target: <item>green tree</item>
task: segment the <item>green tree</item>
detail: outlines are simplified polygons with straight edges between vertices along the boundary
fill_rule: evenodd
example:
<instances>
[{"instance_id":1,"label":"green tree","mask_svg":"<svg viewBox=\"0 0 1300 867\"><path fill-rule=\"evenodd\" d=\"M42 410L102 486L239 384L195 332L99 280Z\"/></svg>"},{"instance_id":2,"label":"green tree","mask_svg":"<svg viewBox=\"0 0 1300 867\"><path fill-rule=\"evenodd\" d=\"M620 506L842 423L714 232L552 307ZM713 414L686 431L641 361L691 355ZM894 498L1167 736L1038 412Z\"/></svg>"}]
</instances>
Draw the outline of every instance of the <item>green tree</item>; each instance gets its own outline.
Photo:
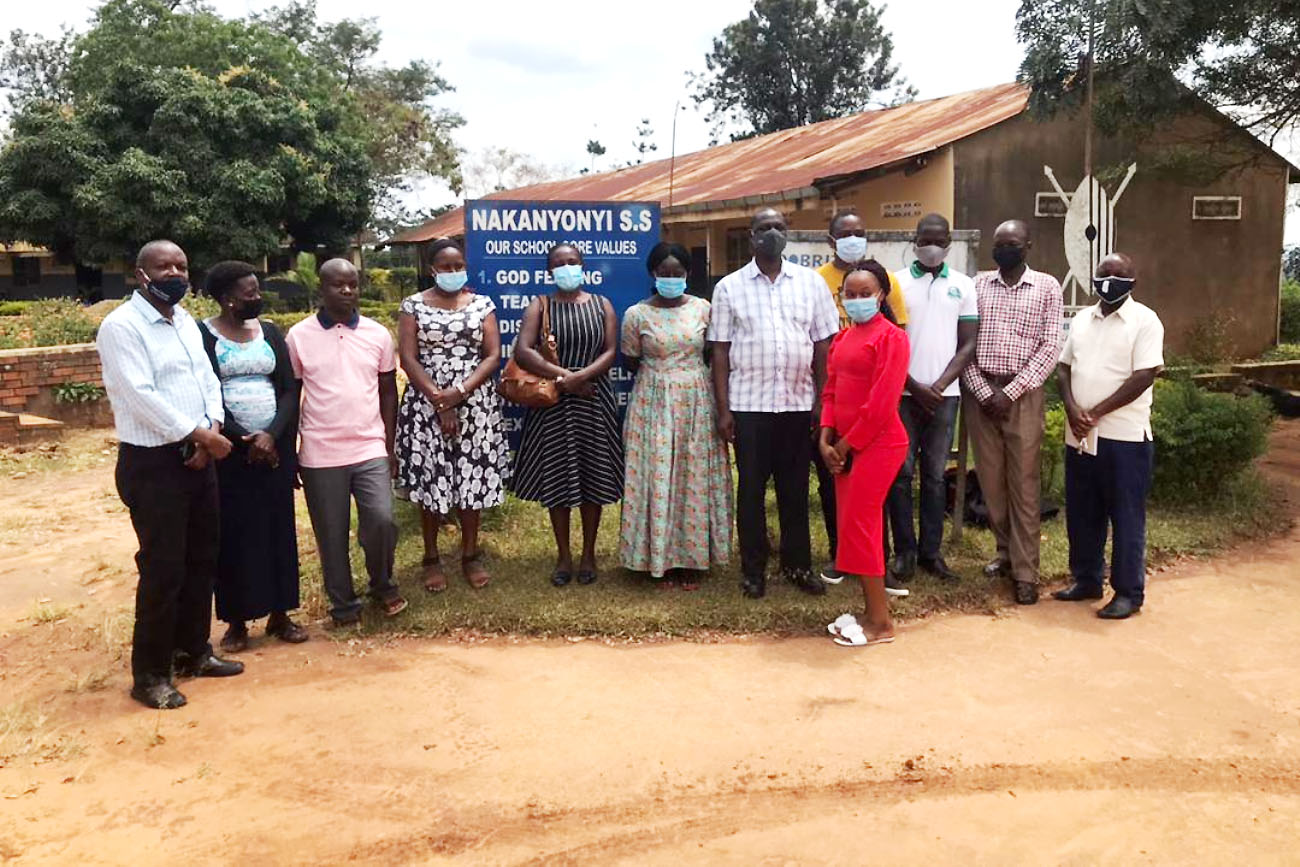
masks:
<instances>
[{"instance_id":1,"label":"green tree","mask_svg":"<svg viewBox=\"0 0 1300 867\"><path fill-rule=\"evenodd\" d=\"M628 162L628 166L641 164L645 159L650 157L657 149L657 144L653 141L654 131L649 118L642 118L636 129L636 140L632 143L637 156Z\"/></svg>"},{"instance_id":2,"label":"green tree","mask_svg":"<svg viewBox=\"0 0 1300 867\"><path fill-rule=\"evenodd\" d=\"M1098 126L1104 131L1153 125L1187 107L1192 93L1227 111L1270 144L1300 117L1300 4L1289 0L1023 0L1017 15L1017 35L1027 49L1019 77L1032 85L1031 107L1040 117L1079 106L1084 98L1090 5L1095 5L1094 53L1095 103Z\"/></svg>"},{"instance_id":3,"label":"green tree","mask_svg":"<svg viewBox=\"0 0 1300 867\"><path fill-rule=\"evenodd\" d=\"M693 97L697 105L708 105L715 138L728 126L744 129L731 137L737 138L797 127L866 110L873 105L896 105L914 98L915 91L900 74L894 59L892 38L879 23L882 9L865 0L757 0L746 19L727 26L705 58L706 72L693 77Z\"/></svg>"}]
</instances>

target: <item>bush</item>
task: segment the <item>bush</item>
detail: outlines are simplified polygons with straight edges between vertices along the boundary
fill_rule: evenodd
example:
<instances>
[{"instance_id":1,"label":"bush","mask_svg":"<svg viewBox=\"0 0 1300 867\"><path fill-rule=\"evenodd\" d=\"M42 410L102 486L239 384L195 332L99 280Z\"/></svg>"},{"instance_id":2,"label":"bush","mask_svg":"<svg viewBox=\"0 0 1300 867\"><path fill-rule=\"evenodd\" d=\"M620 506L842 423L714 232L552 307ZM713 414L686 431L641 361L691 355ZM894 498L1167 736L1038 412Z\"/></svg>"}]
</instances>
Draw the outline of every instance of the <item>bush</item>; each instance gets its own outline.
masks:
<instances>
[{"instance_id":1,"label":"bush","mask_svg":"<svg viewBox=\"0 0 1300 867\"><path fill-rule=\"evenodd\" d=\"M1285 282L1282 286L1280 296L1280 343L1300 343L1300 280L1291 279Z\"/></svg>"},{"instance_id":2,"label":"bush","mask_svg":"<svg viewBox=\"0 0 1300 867\"><path fill-rule=\"evenodd\" d=\"M0 316L16 316L24 314L32 303L28 301L0 301Z\"/></svg>"},{"instance_id":3,"label":"bush","mask_svg":"<svg viewBox=\"0 0 1300 867\"><path fill-rule=\"evenodd\" d=\"M1189 347L1188 356L1192 362L1201 365L1215 365L1232 359L1232 338L1238 329L1235 316L1219 312L1197 318L1185 333L1184 344Z\"/></svg>"},{"instance_id":4,"label":"bush","mask_svg":"<svg viewBox=\"0 0 1300 867\"><path fill-rule=\"evenodd\" d=\"M84 343L94 341L98 325L77 301L70 299L50 299L33 302L21 318L25 320L30 336L28 346L51 346Z\"/></svg>"},{"instance_id":5,"label":"bush","mask_svg":"<svg viewBox=\"0 0 1300 867\"><path fill-rule=\"evenodd\" d=\"M1063 470L1066 417L1063 405L1058 404L1046 411L1043 444L1040 453L1040 486L1042 495L1047 498L1060 499L1064 490L1064 475Z\"/></svg>"},{"instance_id":6,"label":"bush","mask_svg":"<svg viewBox=\"0 0 1300 867\"><path fill-rule=\"evenodd\" d=\"M1186 381L1161 380L1156 381L1152 423L1156 447L1155 469L1152 493L1153 499L1180 504L1201 503L1224 492L1264 453L1273 415L1267 400L1258 395L1239 397L1231 394L1208 392Z\"/></svg>"}]
</instances>

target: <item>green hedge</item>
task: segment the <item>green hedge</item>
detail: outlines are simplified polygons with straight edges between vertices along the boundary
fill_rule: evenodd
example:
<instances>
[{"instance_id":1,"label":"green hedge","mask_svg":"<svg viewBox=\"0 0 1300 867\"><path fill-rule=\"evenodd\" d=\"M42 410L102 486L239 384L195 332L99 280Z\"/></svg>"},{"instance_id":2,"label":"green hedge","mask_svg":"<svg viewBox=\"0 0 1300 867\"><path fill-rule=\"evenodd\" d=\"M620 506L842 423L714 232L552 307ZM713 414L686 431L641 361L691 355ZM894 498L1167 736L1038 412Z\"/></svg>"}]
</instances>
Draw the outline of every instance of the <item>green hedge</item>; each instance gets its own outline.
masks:
<instances>
[{"instance_id":1,"label":"green hedge","mask_svg":"<svg viewBox=\"0 0 1300 867\"><path fill-rule=\"evenodd\" d=\"M1152 496L1155 500L1179 504L1194 504L1223 493L1265 452L1273 415L1270 404L1260 395L1241 396L1204 390L1189 382L1160 379L1156 381L1152 421L1156 450Z\"/></svg>"},{"instance_id":2,"label":"green hedge","mask_svg":"<svg viewBox=\"0 0 1300 867\"><path fill-rule=\"evenodd\" d=\"M20 314L0 317L0 348L23 348L62 345L92 342L95 337L98 325L81 304L71 299L50 299L30 302Z\"/></svg>"},{"instance_id":3,"label":"green hedge","mask_svg":"<svg viewBox=\"0 0 1300 867\"><path fill-rule=\"evenodd\" d=\"M28 301L0 301L0 316L16 316L24 314L29 308L32 302Z\"/></svg>"},{"instance_id":4,"label":"green hedge","mask_svg":"<svg viewBox=\"0 0 1300 867\"><path fill-rule=\"evenodd\" d=\"M1280 303L1280 343L1300 343L1300 281L1294 280L1287 280L1281 288Z\"/></svg>"}]
</instances>

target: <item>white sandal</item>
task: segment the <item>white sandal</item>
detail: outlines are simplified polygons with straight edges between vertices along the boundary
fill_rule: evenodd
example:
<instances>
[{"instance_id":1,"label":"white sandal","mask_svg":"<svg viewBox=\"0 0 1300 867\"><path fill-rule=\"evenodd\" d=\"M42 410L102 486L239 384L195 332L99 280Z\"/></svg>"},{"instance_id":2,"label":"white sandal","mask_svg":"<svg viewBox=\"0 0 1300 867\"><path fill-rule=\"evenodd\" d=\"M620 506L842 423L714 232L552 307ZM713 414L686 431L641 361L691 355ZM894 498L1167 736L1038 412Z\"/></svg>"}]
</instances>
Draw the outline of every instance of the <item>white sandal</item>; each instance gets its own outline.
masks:
<instances>
[{"instance_id":1,"label":"white sandal","mask_svg":"<svg viewBox=\"0 0 1300 867\"><path fill-rule=\"evenodd\" d=\"M848 647L861 647L873 645L891 643L896 639L894 635L872 639L868 639L859 623L854 623L841 629L840 634L833 639L837 645Z\"/></svg>"},{"instance_id":2,"label":"white sandal","mask_svg":"<svg viewBox=\"0 0 1300 867\"><path fill-rule=\"evenodd\" d=\"M834 621L828 624L826 628L829 634L836 637L840 636L843 630L850 625L857 625L856 616L850 613L846 613L841 615Z\"/></svg>"}]
</instances>

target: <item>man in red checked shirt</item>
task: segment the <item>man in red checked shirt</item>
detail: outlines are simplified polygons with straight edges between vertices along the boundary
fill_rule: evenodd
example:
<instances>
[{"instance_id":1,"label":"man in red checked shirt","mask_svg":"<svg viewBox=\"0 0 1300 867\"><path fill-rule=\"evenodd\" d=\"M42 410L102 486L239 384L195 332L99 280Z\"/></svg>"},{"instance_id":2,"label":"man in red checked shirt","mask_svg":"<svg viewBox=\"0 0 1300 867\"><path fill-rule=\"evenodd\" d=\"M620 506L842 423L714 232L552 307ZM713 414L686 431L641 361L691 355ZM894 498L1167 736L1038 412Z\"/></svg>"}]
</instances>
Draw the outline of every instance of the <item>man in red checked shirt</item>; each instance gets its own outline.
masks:
<instances>
[{"instance_id":1,"label":"man in red checked shirt","mask_svg":"<svg viewBox=\"0 0 1300 867\"><path fill-rule=\"evenodd\" d=\"M980 325L974 362L963 372L963 382L974 401L967 401L966 418L975 454L977 474L997 544L997 557L984 568L987 575L1009 575L1014 581L1016 602L1027 605L1038 601L1040 537L1040 456L1044 427L1044 384L1058 359L1062 337L1063 305L1061 285L1053 276L1030 269L1025 262L1032 245L1028 225L1013 219L1000 225L994 234L993 255L999 270L979 273L975 279Z\"/></svg>"}]
</instances>

